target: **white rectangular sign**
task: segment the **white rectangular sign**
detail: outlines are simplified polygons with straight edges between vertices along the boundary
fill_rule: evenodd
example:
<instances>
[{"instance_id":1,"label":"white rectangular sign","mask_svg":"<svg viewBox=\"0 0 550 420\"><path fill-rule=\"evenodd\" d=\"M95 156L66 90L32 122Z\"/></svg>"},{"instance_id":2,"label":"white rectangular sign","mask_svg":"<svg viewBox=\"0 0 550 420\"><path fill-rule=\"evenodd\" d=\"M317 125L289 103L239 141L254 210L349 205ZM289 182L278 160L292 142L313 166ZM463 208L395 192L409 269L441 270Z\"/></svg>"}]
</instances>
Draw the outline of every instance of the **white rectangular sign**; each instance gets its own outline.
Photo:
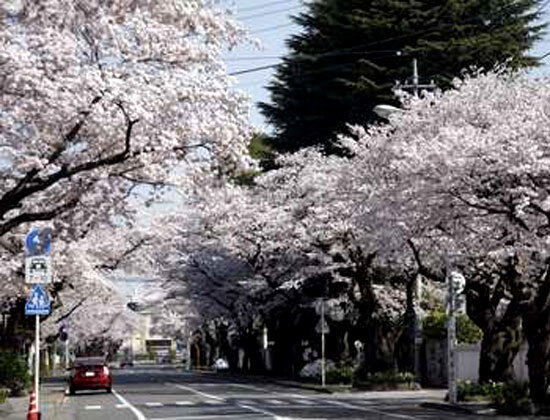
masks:
<instances>
[{"instance_id":1,"label":"white rectangular sign","mask_svg":"<svg viewBox=\"0 0 550 420\"><path fill-rule=\"evenodd\" d=\"M26 283L36 284L38 283L42 284L46 284L51 283L51 264L50 257L46 255L41 255L39 256L33 256L25 258L25 279Z\"/></svg>"}]
</instances>

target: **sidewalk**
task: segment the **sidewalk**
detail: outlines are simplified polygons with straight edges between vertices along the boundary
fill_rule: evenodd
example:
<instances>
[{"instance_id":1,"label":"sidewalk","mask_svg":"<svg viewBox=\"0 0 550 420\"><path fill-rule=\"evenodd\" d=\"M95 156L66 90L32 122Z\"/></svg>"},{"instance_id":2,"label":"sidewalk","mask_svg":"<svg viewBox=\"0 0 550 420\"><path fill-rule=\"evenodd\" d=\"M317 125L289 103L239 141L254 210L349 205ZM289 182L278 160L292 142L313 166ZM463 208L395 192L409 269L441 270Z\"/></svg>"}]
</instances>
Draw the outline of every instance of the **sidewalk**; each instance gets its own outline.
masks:
<instances>
[{"instance_id":1,"label":"sidewalk","mask_svg":"<svg viewBox=\"0 0 550 420\"><path fill-rule=\"evenodd\" d=\"M9 397L7 402L0 404L0 418L7 420L25 420L26 418L29 406L29 396L22 397Z\"/></svg>"},{"instance_id":2,"label":"sidewalk","mask_svg":"<svg viewBox=\"0 0 550 420\"><path fill-rule=\"evenodd\" d=\"M60 410L60 408L64 394L64 385L57 383L43 383L41 386L40 401L41 419L57 419L62 417L56 416ZM9 397L6 403L0 404L0 419L5 420L26 420L28 412L30 400L30 395L20 397Z\"/></svg>"}]
</instances>

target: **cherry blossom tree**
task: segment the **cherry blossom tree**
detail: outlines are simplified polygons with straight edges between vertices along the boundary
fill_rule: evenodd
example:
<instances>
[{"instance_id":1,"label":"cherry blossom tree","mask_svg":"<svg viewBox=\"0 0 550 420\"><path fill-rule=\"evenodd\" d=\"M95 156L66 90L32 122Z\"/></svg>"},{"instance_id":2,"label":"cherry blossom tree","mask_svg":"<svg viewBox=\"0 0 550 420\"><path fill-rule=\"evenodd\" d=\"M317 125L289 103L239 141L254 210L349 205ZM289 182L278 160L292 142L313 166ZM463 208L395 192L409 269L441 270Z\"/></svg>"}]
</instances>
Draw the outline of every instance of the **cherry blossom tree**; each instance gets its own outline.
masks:
<instances>
[{"instance_id":1,"label":"cherry blossom tree","mask_svg":"<svg viewBox=\"0 0 550 420\"><path fill-rule=\"evenodd\" d=\"M123 211L128 193L136 183L162 184L185 176L189 179L204 170L232 171L246 163L245 152L248 129L246 99L230 90L231 84L220 56L223 47L232 46L242 38L243 31L222 12L208 7L199 1L142 2L138 1L93 2L54 0L20 1L18 10L3 9L0 24L0 93L2 124L0 130L1 181L0 198L0 236L4 236L26 223L56 218L58 236L66 229L73 236L82 235L96 222Z\"/></svg>"},{"instance_id":2,"label":"cherry blossom tree","mask_svg":"<svg viewBox=\"0 0 550 420\"><path fill-rule=\"evenodd\" d=\"M136 213L129 204L139 185L145 185L156 194L166 185L189 185L211 171L222 174L232 173L248 165L246 145L249 134L247 98L231 89L233 82L228 76L220 53L244 39L244 30L213 3L199 0L140 1L17 0L2 3L0 12L0 296L18 296L22 286L6 279L21 278L23 236L29 224L48 222L54 229L56 275L68 278L79 287L101 287L102 283L98 270L115 264L126 251L117 246L111 251L76 255L71 247L82 247L82 239L99 229L109 229L115 223L131 226ZM77 300L82 290L60 290L60 295L74 295ZM83 269L84 274L76 274L66 264L75 264L74 270ZM107 287L100 296L111 294ZM77 309L82 313L86 304Z\"/></svg>"},{"instance_id":3,"label":"cherry blossom tree","mask_svg":"<svg viewBox=\"0 0 550 420\"><path fill-rule=\"evenodd\" d=\"M341 292L361 314L358 324L373 325L371 333L378 336L378 341L386 340L388 352L377 359L393 367L393 349L401 330L376 329L371 321L375 312L382 314L387 308L396 320L403 312L390 303L396 296L373 284L384 280L379 267L390 261L389 244L379 245L374 243L377 232L374 228L359 234L350 223L357 206L368 205L361 192L353 190L341 175L350 163L350 159L333 156L327 158L315 150L306 150L295 155L285 157L279 162L281 168L256 178L254 188L241 187L229 184L209 186L201 189L193 206L196 216L186 214L177 221L172 217L168 224L176 230L170 236L176 239L162 255L162 267L173 267L168 274L169 284L188 300L192 295L194 303L205 302L200 312L208 317L214 313L237 320L242 329L250 328L256 317L263 317L265 322L282 317L276 313L294 311L320 297L335 299L334 303L341 304ZM385 272L386 278L391 271L395 280L398 265L394 264L392 269ZM362 192L371 191L372 187L363 183ZM372 263L377 256L380 260L379 265ZM362 342L372 342L363 335ZM361 202L353 200L361 194ZM404 294L396 300L403 302Z\"/></svg>"},{"instance_id":4,"label":"cherry blossom tree","mask_svg":"<svg viewBox=\"0 0 550 420\"><path fill-rule=\"evenodd\" d=\"M550 91L545 80L532 79L525 76L495 72L468 77L449 92L428 94L423 99L409 98L406 113L391 118L391 125L363 133L351 146L358 160L350 174L359 173L363 160L374 150L389 157L386 173L392 174L395 182L383 192L389 196L388 226L398 227L415 246L417 260L422 264L421 254L441 263L446 253L460 265L470 265L470 272L477 272L468 279L467 291L471 305L467 308L471 317L485 332L483 353L494 350L494 341L513 342L519 316L523 318L523 329L529 343L529 368L532 397L537 402L543 401L546 394L548 322L547 242L548 238L548 135L550 128L548 97ZM487 268L471 266L490 259L490 253L503 255L503 264ZM369 220L373 212L367 212L357 218ZM517 337L510 350L517 345ZM424 264L427 273L430 264Z\"/></svg>"}]
</instances>

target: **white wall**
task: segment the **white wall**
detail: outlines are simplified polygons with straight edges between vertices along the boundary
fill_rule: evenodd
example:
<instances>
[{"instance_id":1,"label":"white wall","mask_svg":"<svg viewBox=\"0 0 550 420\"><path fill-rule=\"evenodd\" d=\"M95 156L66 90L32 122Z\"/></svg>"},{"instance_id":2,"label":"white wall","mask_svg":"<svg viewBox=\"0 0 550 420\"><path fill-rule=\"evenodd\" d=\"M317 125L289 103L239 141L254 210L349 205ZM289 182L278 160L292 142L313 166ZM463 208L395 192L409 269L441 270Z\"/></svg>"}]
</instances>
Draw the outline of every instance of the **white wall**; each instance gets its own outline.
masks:
<instances>
[{"instance_id":1,"label":"white wall","mask_svg":"<svg viewBox=\"0 0 550 420\"><path fill-rule=\"evenodd\" d=\"M479 365L480 345L476 344L470 345L460 344L457 351L458 359L458 379L468 379L477 382L478 378ZM514 370L516 379L522 381L528 381L527 356L527 346L523 345L520 350L514 361Z\"/></svg>"}]
</instances>

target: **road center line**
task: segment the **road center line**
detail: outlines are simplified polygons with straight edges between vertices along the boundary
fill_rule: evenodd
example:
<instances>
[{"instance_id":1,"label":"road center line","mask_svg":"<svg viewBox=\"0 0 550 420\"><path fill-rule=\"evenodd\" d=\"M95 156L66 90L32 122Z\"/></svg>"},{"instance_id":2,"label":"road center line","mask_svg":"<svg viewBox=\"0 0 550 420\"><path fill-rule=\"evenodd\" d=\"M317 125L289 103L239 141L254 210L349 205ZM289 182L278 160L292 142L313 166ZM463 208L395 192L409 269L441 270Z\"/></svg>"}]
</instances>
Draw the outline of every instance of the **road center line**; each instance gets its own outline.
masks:
<instances>
[{"instance_id":1,"label":"road center line","mask_svg":"<svg viewBox=\"0 0 550 420\"><path fill-rule=\"evenodd\" d=\"M371 408L357 406L340 401L335 401L333 400L329 403L353 410L363 411L389 417L401 419L413 420L417 420L417 417L406 415L394 413L389 413L384 411Z\"/></svg>"},{"instance_id":2,"label":"road center line","mask_svg":"<svg viewBox=\"0 0 550 420\"><path fill-rule=\"evenodd\" d=\"M147 420L145 416L135 407L131 404L116 391L113 388L112 393L122 404L124 404L128 406L128 407L134 414L138 420Z\"/></svg>"}]
</instances>

